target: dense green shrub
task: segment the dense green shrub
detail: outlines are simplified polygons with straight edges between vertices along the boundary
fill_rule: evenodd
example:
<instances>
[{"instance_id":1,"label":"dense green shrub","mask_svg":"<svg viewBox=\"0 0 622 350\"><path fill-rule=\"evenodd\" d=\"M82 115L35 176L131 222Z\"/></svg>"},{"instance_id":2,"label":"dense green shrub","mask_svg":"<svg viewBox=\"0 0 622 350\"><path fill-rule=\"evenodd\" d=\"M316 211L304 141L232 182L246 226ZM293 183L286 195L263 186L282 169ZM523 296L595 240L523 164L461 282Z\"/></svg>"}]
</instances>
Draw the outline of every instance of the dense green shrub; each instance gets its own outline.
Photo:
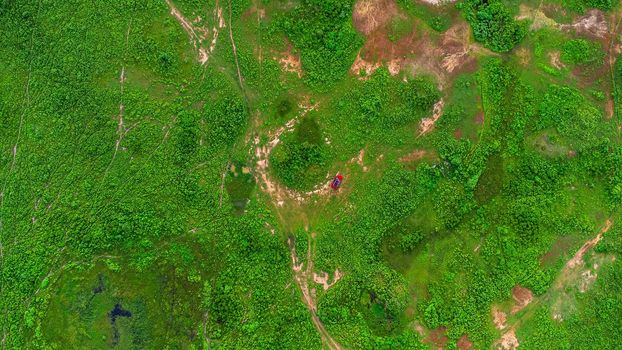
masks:
<instances>
[{"instance_id":1,"label":"dense green shrub","mask_svg":"<svg viewBox=\"0 0 622 350\"><path fill-rule=\"evenodd\" d=\"M327 156L327 146L325 145L319 125L314 117L307 117L302 119L300 123L292 134L287 134L283 136L280 144L275 147L271 155L270 160L274 173L282 183L291 188L300 190L309 189L320 182L326 176Z\"/></svg>"},{"instance_id":2,"label":"dense green shrub","mask_svg":"<svg viewBox=\"0 0 622 350\"><path fill-rule=\"evenodd\" d=\"M301 51L301 62L305 81L315 88L325 90L332 86L346 75L355 58L357 50L363 45L363 40L353 27L351 19L354 0L303 0L294 10L281 19L280 26L296 48Z\"/></svg>"},{"instance_id":3,"label":"dense green shrub","mask_svg":"<svg viewBox=\"0 0 622 350\"><path fill-rule=\"evenodd\" d=\"M462 9L468 22L471 26L475 39L494 51L501 52L505 52L509 51L521 41L526 34L528 23L524 21L516 21L507 7L501 1L497 0L488 1L484 0L467 0L459 5Z\"/></svg>"}]
</instances>

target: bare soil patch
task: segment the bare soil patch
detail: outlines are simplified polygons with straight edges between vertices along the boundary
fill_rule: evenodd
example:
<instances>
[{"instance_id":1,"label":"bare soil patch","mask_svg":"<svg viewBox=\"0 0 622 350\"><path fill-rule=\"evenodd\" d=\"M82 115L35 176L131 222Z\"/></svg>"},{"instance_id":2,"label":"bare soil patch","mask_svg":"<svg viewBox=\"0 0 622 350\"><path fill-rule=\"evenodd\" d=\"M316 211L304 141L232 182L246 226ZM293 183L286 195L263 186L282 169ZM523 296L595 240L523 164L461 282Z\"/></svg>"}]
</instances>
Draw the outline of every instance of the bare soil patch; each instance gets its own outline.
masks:
<instances>
[{"instance_id":1,"label":"bare soil patch","mask_svg":"<svg viewBox=\"0 0 622 350\"><path fill-rule=\"evenodd\" d=\"M356 157L354 157L348 161L348 164L357 164L362 168L363 172L367 172L369 169L369 167L365 166L364 161L365 151L364 147L363 149L361 149Z\"/></svg>"},{"instance_id":2,"label":"bare soil patch","mask_svg":"<svg viewBox=\"0 0 622 350\"><path fill-rule=\"evenodd\" d=\"M497 349L509 350L513 350L518 348L520 344L516 336L514 327L502 335L501 339L498 341L496 345Z\"/></svg>"},{"instance_id":3,"label":"bare soil patch","mask_svg":"<svg viewBox=\"0 0 622 350\"><path fill-rule=\"evenodd\" d=\"M353 22L354 26L357 30L365 35L368 35L387 24L397 12L397 7L394 0L360 0L355 5L353 11Z\"/></svg>"},{"instance_id":4,"label":"bare soil patch","mask_svg":"<svg viewBox=\"0 0 622 350\"><path fill-rule=\"evenodd\" d=\"M494 322L496 328L500 330L504 329L506 326L507 315L496 306L493 306L491 313L493 318L493 324Z\"/></svg>"},{"instance_id":5,"label":"bare soil patch","mask_svg":"<svg viewBox=\"0 0 622 350\"><path fill-rule=\"evenodd\" d=\"M294 273L294 279L301 291L303 296L303 302L311 314L312 321L319 333L323 343L327 345L330 350L341 350L342 348L340 344L335 341L325 328L323 324L317 315L317 305L315 289L309 287L309 283L308 282L312 276L313 264L311 253L311 238L308 242L307 259L306 258L307 264L305 269L303 264L305 263L301 262L296 252L294 239L289 236L288 241L292 263L292 269ZM337 278L332 284L336 283Z\"/></svg>"},{"instance_id":6,"label":"bare soil patch","mask_svg":"<svg viewBox=\"0 0 622 350\"><path fill-rule=\"evenodd\" d=\"M437 78L441 87L446 85L449 79L460 72L475 69L476 63L474 53L484 51L476 45L470 43L470 28L466 22L460 21L444 33L437 39L433 39L428 33L418 31L416 22L410 33L395 41L389 40L389 24L393 18L405 16L399 12L393 0L361 0L356 3L353 15L353 20L355 28L368 38L351 69L352 73L357 74L363 71L366 76L370 74L382 65L386 65L391 75L396 75L401 71L408 68L413 73L422 72L432 74ZM434 0L429 3L441 3Z\"/></svg>"},{"instance_id":7,"label":"bare soil patch","mask_svg":"<svg viewBox=\"0 0 622 350\"><path fill-rule=\"evenodd\" d=\"M512 308L511 313L514 314L518 312L524 308L528 305L533 301L533 294L530 290L519 285L516 285L512 290L512 296L516 304Z\"/></svg>"},{"instance_id":8,"label":"bare soil patch","mask_svg":"<svg viewBox=\"0 0 622 350\"><path fill-rule=\"evenodd\" d=\"M318 274L314 272L313 274L313 278L314 282L322 285L324 290L327 290L340 280L343 276L343 273L337 268L334 273L333 276L332 282L330 282L330 277L328 273L323 271Z\"/></svg>"},{"instance_id":9,"label":"bare soil patch","mask_svg":"<svg viewBox=\"0 0 622 350\"><path fill-rule=\"evenodd\" d=\"M473 348L473 344L466 334L465 334L461 336L457 342L457 348L460 350L470 350Z\"/></svg>"},{"instance_id":10,"label":"bare soil patch","mask_svg":"<svg viewBox=\"0 0 622 350\"><path fill-rule=\"evenodd\" d=\"M294 73L300 78L302 77L303 73L300 56L300 54L293 54L293 45L287 40L287 48L285 51L278 53L276 57L272 57L281 65L283 71L288 72Z\"/></svg>"},{"instance_id":11,"label":"bare soil patch","mask_svg":"<svg viewBox=\"0 0 622 350\"><path fill-rule=\"evenodd\" d=\"M445 5L448 4L453 3L457 0L418 0L426 4L437 6Z\"/></svg>"},{"instance_id":12,"label":"bare soil patch","mask_svg":"<svg viewBox=\"0 0 622 350\"><path fill-rule=\"evenodd\" d=\"M444 105L444 101L442 98L433 106L433 115L429 118L425 118L420 121L419 132L419 136L423 136L429 132L433 129L436 122L441 116L443 112Z\"/></svg>"},{"instance_id":13,"label":"bare soil patch","mask_svg":"<svg viewBox=\"0 0 622 350\"><path fill-rule=\"evenodd\" d=\"M380 63L367 61L361 58L360 51L350 69L351 73L358 75L360 80L367 80L376 70L382 66Z\"/></svg>"},{"instance_id":14,"label":"bare soil patch","mask_svg":"<svg viewBox=\"0 0 622 350\"><path fill-rule=\"evenodd\" d=\"M572 25L561 25L559 29L566 30L574 30L578 34L583 35L595 39L603 39L608 33L608 27L606 18L603 12L599 10L593 9L588 11L586 15L577 18Z\"/></svg>"},{"instance_id":15,"label":"bare soil patch","mask_svg":"<svg viewBox=\"0 0 622 350\"><path fill-rule=\"evenodd\" d=\"M441 349L447 344L449 339L446 335L447 328L443 326L440 327L435 329L434 329L429 332L427 337L423 339L423 343L428 343L436 345Z\"/></svg>"},{"instance_id":16,"label":"bare soil patch","mask_svg":"<svg viewBox=\"0 0 622 350\"><path fill-rule=\"evenodd\" d=\"M604 226L600 231L597 236L590 240L588 240L566 264L565 269L572 269L578 266L584 265L584 258L585 254L595 246L602 238L604 233L608 231L612 225L612 221L609 219L607 219Z\"/></svg>"},{"instance_id":17,"label":"bare soil patch","mask_svg":"<svg viewBox=\"0 0 622 350\"><path fill-rule=\"evenodd\" d=\"M553 51L548 54L549 58L549 63L555 68L559 70L566 68L565 64L562 63L560 58L561 54L559 51Z\"/></svg>"},{"instance_id":18,"label":"bare soil patch","mask_svg":"<svg viewBox=\"0 0 622 350\"><path fill-rule=\"evenodd\" d=\"M531 61L532 57L531 51L527 48L523 47L516 49L516 55L519 60L519 63L524 67L528 66Z\"/></svg>"}]
</instances>

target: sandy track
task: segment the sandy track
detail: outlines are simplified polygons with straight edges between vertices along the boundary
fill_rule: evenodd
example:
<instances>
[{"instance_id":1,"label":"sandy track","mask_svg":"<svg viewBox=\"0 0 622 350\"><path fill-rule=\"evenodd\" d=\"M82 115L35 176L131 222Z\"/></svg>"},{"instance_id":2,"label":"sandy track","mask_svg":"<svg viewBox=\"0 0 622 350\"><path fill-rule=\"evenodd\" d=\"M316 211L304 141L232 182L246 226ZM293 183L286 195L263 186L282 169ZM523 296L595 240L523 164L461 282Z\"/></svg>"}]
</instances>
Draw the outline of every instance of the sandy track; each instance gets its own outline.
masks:
<instances>
[{"instance_id":1,"label":"sandy track","mask_svg":"<svg viewBox=\"0 0 622 350\"><path fill-rule=\"evenodd\" d=\"M311 277L316 275L313 272L313 263L311 253L311 239L308 240L307 248L307 265L304 269L304 263L301 262L296 253L294 240L291 236L288 240L292 262L292 269L294 273L294 279L302 293L303 302L310 313L312 321L322 340L331 350L341 350L342 346L333 339L317 315L317 306L315 290L309 287L309 281ZM338 279L336 274L333 284L337 282Z\"/></svg>"},{"instance_id":2,"label":"sandy track","mask_svg":"<svg viewBox=\"0 0 622 350\"><path fill-rule=\"evenodd\" d=\"M191 43L196 51L197 59L200 63L202 65L206 64L215 49L220 30L226 26L226 24L222 13L222 9L218 6L218 0L216 0L216 5L213 11L212 27L210 28L207 22L202 25L197 25L196 23L204 21L200 16L190 22L175 6L170 0L165 0L170 10L170 14L177 20L187 34Z\"/></svg>"}]
</instances>

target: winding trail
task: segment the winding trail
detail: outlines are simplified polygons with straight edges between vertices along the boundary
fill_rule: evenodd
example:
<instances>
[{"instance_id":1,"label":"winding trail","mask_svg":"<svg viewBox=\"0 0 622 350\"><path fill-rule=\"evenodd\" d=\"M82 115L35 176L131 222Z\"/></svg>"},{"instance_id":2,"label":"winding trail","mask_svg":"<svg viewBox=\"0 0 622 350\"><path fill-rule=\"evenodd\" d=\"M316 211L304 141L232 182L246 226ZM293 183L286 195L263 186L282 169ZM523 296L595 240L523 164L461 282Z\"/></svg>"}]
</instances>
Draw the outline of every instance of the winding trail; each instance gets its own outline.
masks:
<instances>
[{"instance_id":1,"label":"winding trail","mask_svg":"<svg viewBox=\"0 0 622 350\"><path fill-rule=\"evenodd\" d=\"M104 173L104 177L106 176L116 157L120 146L123 139L127 131L124 124L124 115L125 107L124 103L125 89L124 89L126 78L126 70L125 66L128 48L129 48L129 36L131 31L132 19L129 19L128 26L125 37L125 44L122 61L122 66L119 78L120 88L120 100L118 118L117 128L116 133L118 134L118 138L115 142L115 147L113 155Z\"/></svg>"},{"instance_id":2,"label":"winding trail","mask_svg":"<svg viewBox=\"0 0 622 350\"><path fill-rule=\"evenodd\" d=\"M294 279L302 293L303 302L310 313L312 321L322 340L331 350L342 350L342 346L334 340L330 334L326 329L317 314L317 304L315 290L309 288L309 281L314 273L313 272L313 262L311 252L312 241L309 237L307 244L307 255L306 259L307 263L306 268L303 268L304 263L300 261L296 253L294 240L291 236L288 240L292 262L292 269L294 273Z\"/></svg>"}]
</instances>

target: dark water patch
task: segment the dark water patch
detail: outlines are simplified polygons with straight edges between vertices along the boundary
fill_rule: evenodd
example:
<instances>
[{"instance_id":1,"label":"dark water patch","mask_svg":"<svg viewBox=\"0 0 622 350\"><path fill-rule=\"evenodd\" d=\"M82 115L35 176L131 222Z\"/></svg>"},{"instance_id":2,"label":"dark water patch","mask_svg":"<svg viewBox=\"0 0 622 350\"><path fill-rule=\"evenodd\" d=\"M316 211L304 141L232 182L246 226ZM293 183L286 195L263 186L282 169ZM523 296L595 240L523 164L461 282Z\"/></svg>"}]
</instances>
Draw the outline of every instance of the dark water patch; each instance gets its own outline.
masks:
<instances>
[{"instance_id":1,"label":"dark water patch","mask_svg":"<svg viewBox=\"0 0 622 350\"><path fill-rule=\"evenodd\" d=\"M93 291L93 296L100 293L104 292L105 290L104 275L101 273L99 273L98 276L98 282L97 286L93 288L92 293Z\"/></svg>"},{"instance_id":2,"label":"dark water patch","mask_svg":"<svg viewBox=\"0 0 622 350\"><path fill-rule=\"evenodd\" d=\"M111 324L113 334L112 335L112 345L115 346L119 343L120 336L116 322L117 317L126 317L128 318L132 316L132 314L129 310L123 309L120 303L116 303L114 307L108 314Z\"/></svg>"}]
</instances>

